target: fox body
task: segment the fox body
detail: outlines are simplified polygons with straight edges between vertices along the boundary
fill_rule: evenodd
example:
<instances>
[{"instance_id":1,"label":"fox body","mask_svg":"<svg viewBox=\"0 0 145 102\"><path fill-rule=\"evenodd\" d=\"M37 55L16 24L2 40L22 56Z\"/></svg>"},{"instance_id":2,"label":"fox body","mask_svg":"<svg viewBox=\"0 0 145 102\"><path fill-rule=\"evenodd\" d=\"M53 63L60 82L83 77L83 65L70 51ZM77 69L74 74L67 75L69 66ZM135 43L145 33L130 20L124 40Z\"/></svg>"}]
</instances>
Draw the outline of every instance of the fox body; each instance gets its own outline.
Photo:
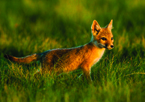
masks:
<instances>
[{"instance_id":1,"label":"fox body","mask_svg":"<svg viewBox=\"0 0 145 102\"><path fill-rule=\"evenodd\" d=\"M5 55L5 58L18 63L30 63L30 62L39 60L41 63L41 72L44 73L50 73L53 71L54 71L59 74L60 73L65 72L69 72L77 69L80 68L82 69L87 78L87 79L91 79L90 75L91 71L91 67L97 62L98 62L101 57L103 56L105 49L111 49L114 47L113 42L113 35L111 31L112 27L112 19L110 22L105 28L101 28L97 21L95 20L94 20L91 27L92 34L92 38L90 42L82 46L73 48L69 48L55 49L49 50L42 53L38 53L34 54L24 57L18 58L19 57L14 57L10 55Z\"/></svg>"}]
</instances>

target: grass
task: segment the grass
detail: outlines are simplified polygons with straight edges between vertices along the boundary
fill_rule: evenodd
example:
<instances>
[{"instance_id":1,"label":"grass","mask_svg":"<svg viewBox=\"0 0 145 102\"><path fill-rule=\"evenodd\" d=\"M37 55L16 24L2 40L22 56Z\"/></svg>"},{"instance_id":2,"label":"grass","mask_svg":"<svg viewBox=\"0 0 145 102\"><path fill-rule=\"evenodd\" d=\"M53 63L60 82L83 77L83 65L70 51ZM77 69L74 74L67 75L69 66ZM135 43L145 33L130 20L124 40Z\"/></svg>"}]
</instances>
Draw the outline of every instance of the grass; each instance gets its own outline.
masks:
<instances>
[{"instance_id":1,"label":"grass","mask_svg":"<svg viewBox=\"0 0 145 102\"><path fill-rule=\"evenodd\" d=\"M93 0L92 2L85 0L81 0L77 1L71 0L66 1L62 0L47 1L45 0L38 1L30 0L24 0L10 1L6 0L4 1L0 1L0 101L3 102L40 102L53 102L57 101L72 102L76 101L79 102L90 102L95 101L104 102L128 102L145 101L145 68L145 31L144 26L145 6L144 8L145 1L141 0L117 0L103 0L105 1ZM35 70L39 68L39 63L34 63L27 65L21 65L7 61L3 56L4 54L8 54L19 57L55 48L67 48L81 45L90 41L91 37L91 24L95 18L102 27L109 23L112 18L114 28L112 31L114 35L115 42L114 43L115 48L112 50L106 50L106 51L103 57L92 69L92 74L93 82L89 83L82 77L79 79L76 78L81 74L80 70L58 76L54 75L46 75L35 78L31 75Z\"/></svg>"}]
</instances>

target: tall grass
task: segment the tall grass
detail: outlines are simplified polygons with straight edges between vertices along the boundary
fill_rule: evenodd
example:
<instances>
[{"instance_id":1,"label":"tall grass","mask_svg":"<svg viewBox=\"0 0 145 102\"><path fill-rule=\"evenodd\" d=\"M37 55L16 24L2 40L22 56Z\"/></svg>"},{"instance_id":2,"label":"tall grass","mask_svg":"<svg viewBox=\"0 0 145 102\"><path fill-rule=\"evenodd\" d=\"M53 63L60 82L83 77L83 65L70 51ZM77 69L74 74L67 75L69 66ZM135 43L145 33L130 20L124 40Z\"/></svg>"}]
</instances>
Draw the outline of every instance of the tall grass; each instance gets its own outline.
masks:
<instances>
[{"instance_id":1,"label":"tall grass","mask_svg":"<svg viewBox=\"0 0 145 102\"><path fill-rule=\"evenodd\" d=\"M145 66L145 31L144 26L145 22L144 18L145 14L145 1L141 0L117 0L95 0L91 1L83 0L67 0L69 1L61 0L48 1L44 0L39 1L29 0L22 0L12 1L7 0L3 1L0 1L0 101L3 102L7 101L10 102L22 102L35 101L39 102L43 101L46 102L50 101L52 102L56 101L75 102L73 101L86 102L98 101L115 102L117 101L122 102L126 101L129 102L144 101L145 91ZM83 72L80 70L66 74L65 73L59 76L46 74L46 75L34 77L32 74L39 68L40 64L37 62L27 65L20 65L6 60L3 56L5 54L10 54L18 57L55 48L65 48L77 46L84 44L90 41L91 37L91 24L95 18L101 26L106 26L113 18L113 25L114 29L112 31L114 35L114 44L115 48L112 50L106 50L106 51L103 57L92 69L92 76L93 82L89 84L83 76L78 79L78 76Z\"/></svg>"}]
</instances>

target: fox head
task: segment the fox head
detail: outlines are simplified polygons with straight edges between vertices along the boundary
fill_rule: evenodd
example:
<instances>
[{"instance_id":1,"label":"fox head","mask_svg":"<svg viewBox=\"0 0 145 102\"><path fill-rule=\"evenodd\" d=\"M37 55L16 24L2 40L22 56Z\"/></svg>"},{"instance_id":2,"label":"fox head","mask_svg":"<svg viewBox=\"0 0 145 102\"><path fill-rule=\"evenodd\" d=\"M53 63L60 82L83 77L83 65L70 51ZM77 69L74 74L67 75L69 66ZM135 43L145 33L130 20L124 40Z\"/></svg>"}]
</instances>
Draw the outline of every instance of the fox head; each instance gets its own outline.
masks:
<instances>
[{"instance_id":1,"label":"fox head","mask_svg":"<svg viewBox=\"0 0 145 102\"><path fill-rule=\"evenodd\" d=\"M101 28L97 21L95 20L94 20L91 27L92 33L92 40L91 40L97 47L101 48L105 48L110 50L111 49L114 47L113 42L114 42L113 37L113 35L111 31L112 29L112 24L113 20L111 20L109 24L104 28Z\"/></svg>"}]
</instances>

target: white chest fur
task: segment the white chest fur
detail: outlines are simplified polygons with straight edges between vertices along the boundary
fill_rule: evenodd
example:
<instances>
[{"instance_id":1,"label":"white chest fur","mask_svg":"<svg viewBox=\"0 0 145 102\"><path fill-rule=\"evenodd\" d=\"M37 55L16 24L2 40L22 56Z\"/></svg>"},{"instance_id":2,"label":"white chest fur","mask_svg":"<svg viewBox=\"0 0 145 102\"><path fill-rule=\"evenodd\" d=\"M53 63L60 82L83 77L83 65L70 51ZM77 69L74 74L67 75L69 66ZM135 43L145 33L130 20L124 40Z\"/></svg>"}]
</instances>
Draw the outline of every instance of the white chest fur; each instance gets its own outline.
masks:
<instances>
[{"instance_id":1,"label":"white chest fur","mask_svg":"<svg viewBox=\"0 0 145 102\"><path fill-rule=\"evenodd\" d=\"M101 50L96 50L98 51L94 53L97 53L94 55L96 55L94 59L93 60L93 64L92 65L96 64L101 58L103 55L105 51L105 49L99 49Z\"/></svg>"}]
</instances>

